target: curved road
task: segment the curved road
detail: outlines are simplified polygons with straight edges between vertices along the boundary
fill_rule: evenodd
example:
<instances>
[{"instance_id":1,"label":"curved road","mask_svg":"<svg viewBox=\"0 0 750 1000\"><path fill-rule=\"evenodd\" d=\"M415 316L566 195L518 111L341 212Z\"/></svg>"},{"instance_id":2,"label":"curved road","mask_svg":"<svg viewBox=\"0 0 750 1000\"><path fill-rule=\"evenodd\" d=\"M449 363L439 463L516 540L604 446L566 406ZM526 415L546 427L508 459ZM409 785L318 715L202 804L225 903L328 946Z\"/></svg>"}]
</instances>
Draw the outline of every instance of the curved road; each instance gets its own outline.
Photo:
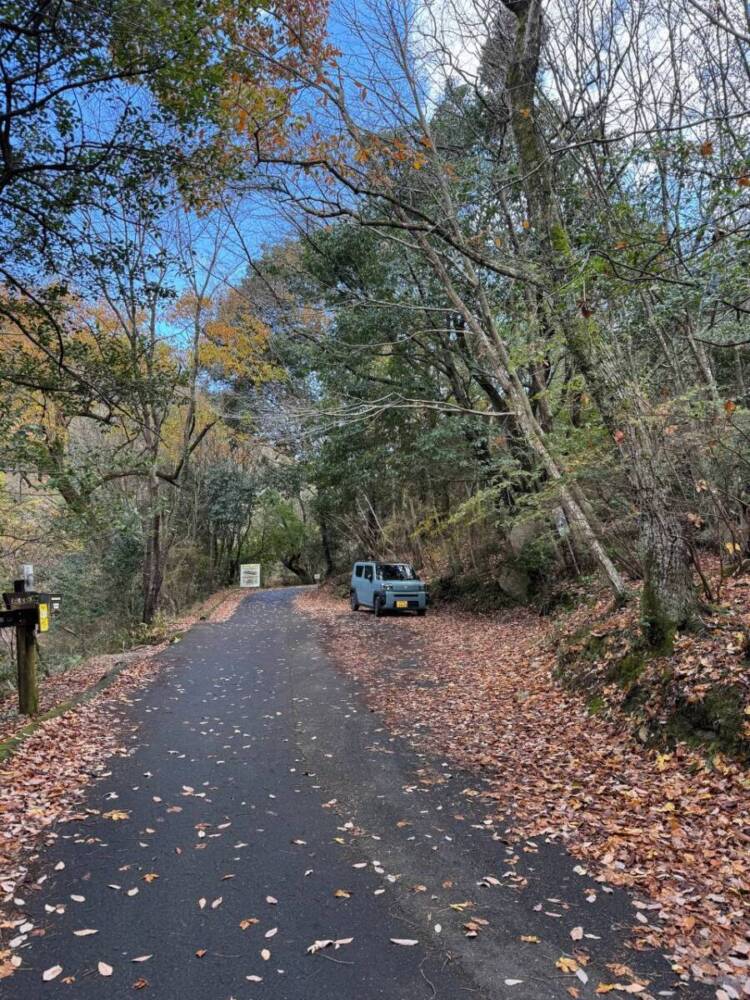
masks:
<instances>
[{"instance_id":1,"label":"curved road","mask_svg":"<svg viewBox=\"0 0 750 1000\"><path fill-rule=\"evenodd\" d=\"M131 754L112 760L111 772L88 791L89 818L59 827L59 839L39 862L40 886L24 893L33 930L19 952L24 963L13 977L0 983L2 1000L30 1000L60 996L114 1000L139 994L164 1000L417 1000L508 997L520 1000L595 996L596 985L619 978L605 964L623 961L649 983L647 995L709 997L713 991L677 989L665 960L625 950L624 926L634 918L630 901L621 893L605 893L557 847L538 842L517 853L474 800L461 794L469 780L392 739L325 655L314 623L293 610L293 590L253 593L226 624L199 624L163 655L166 669L133 703L138 732ZM581 977L563 973L554 963L578 947L590 955ZM352 942L311 955L306 951L316 940L352 938ZM463 925L475 916L485 920L476 939L467 939ZM578 925L592 936L574 946L569 931ZM54 981L42 982L42 971L59 964L64 970ZM122 820L103 817L114 809L128 815Z\"/></svg>"}]
</instances>

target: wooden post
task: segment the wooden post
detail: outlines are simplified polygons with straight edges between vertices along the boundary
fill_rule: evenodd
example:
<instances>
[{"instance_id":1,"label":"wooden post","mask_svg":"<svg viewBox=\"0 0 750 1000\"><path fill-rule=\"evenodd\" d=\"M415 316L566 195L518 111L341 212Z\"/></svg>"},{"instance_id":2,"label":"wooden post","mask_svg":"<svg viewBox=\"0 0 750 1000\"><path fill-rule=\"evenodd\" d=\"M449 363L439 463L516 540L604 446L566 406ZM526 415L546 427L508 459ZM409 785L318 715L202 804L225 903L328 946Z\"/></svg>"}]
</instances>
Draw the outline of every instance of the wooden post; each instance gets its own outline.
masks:
<instances>
[{"instance_id":1,"label":"wooden post","mask_svg":"<svg viewBox=\"0 0 750 1000\"><path fill-rule=\"evenodd\" d=\"M17 666L17 679L19 710L21 714L33 716L37 714L38 710L37 649L35 634L36 619L31 613L24 616L16 626ZM14 591L17 596L26 593L26 579L14 581Z\"/></svg>"},{"instance_id":2,"label":"wooden post","mask_svg":"<svg viewBox=\"0 0 750 1000\"><path fill-rule=\"evenodd\" d=\"M38 713L37 647L35 633L35 622L31 616L18 623L16 627L17 661L17 671L19 710L21 714L32 716Z\"/></svg>"}]
</instances>

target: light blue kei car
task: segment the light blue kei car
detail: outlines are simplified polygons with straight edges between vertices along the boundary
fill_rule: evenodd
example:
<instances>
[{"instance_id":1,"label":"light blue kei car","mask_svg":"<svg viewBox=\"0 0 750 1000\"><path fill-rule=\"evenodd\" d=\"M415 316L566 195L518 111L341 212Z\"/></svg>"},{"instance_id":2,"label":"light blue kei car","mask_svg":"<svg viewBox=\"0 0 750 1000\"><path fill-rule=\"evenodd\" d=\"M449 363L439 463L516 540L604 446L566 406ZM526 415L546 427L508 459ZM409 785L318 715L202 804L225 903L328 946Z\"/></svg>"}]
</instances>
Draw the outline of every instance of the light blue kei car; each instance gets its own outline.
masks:
<instances>
[{"instance_id":1,"label":"light blue kei car","mask_svg":"<svg viewBox=\"0 0 750 1000\"><path fill-rule=\"evenodd\" d=\"M413 610L420 616L425 616L429 598L427 586L419 577L411 565L402 563L384 563L373 561L364 561L354 563L351 577L350 596L352 610L356 611L362 606L372 608L378 618L387 610L404 611Z\"/></svg>"}]
</instances>

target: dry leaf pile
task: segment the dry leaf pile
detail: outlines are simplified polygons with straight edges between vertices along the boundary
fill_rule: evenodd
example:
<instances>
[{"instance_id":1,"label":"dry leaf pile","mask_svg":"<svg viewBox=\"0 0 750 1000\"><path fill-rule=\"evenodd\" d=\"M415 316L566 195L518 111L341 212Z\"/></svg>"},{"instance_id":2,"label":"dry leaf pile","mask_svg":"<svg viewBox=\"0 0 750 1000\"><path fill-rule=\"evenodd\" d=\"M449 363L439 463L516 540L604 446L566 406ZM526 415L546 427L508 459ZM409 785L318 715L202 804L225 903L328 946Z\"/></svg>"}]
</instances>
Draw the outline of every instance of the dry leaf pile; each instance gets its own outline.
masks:
<instances>
[{"instance_id":1,"label":"dry leaf pile","mask_svg":"<svg viewBox=\"0 0 750 1000\"><path fill-rule=\"evenodd\" d=\"M444 610L424 620L411 617L376 619L365 612L352 613L344 602L318 590L299 597L298 607L317 618L338 664L363 684L371 704L395 731L459 765L481 773L484 780L466 794L481 794L522 836L541 835L564 842L573 855L594 863L598 880L627 887L637 895L636 947L655 946L671 954L678 972L728 985L739 997L750 996L750 919L746 908L750 885L750 776L738 763L718 755L712 759L681 744L668 754L640 744L625 719L591 717L584 698L563 689L553 675L554 659L551 624L523 609L482 617Z\"/></svg>"}]
</instances>

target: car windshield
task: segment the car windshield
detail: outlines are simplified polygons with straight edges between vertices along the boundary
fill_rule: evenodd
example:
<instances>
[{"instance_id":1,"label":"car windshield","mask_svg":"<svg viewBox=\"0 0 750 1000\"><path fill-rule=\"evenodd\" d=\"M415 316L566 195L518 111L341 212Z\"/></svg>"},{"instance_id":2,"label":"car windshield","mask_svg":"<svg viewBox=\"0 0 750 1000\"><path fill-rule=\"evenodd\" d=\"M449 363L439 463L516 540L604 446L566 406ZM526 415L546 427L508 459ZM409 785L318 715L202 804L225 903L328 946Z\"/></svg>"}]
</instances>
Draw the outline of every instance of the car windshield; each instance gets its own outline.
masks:
<instances>
[{"instance_id":1,"label":"car windshield","mask_svg":"<svg viewBox=\"0 0 750 1000\"><path fill-rule=\"evenodd\" d=\"M407 564L378 564L377 570L378 578L386 580L416 580L418 577L413 568Z\"/></svg>"}]
</instances>

